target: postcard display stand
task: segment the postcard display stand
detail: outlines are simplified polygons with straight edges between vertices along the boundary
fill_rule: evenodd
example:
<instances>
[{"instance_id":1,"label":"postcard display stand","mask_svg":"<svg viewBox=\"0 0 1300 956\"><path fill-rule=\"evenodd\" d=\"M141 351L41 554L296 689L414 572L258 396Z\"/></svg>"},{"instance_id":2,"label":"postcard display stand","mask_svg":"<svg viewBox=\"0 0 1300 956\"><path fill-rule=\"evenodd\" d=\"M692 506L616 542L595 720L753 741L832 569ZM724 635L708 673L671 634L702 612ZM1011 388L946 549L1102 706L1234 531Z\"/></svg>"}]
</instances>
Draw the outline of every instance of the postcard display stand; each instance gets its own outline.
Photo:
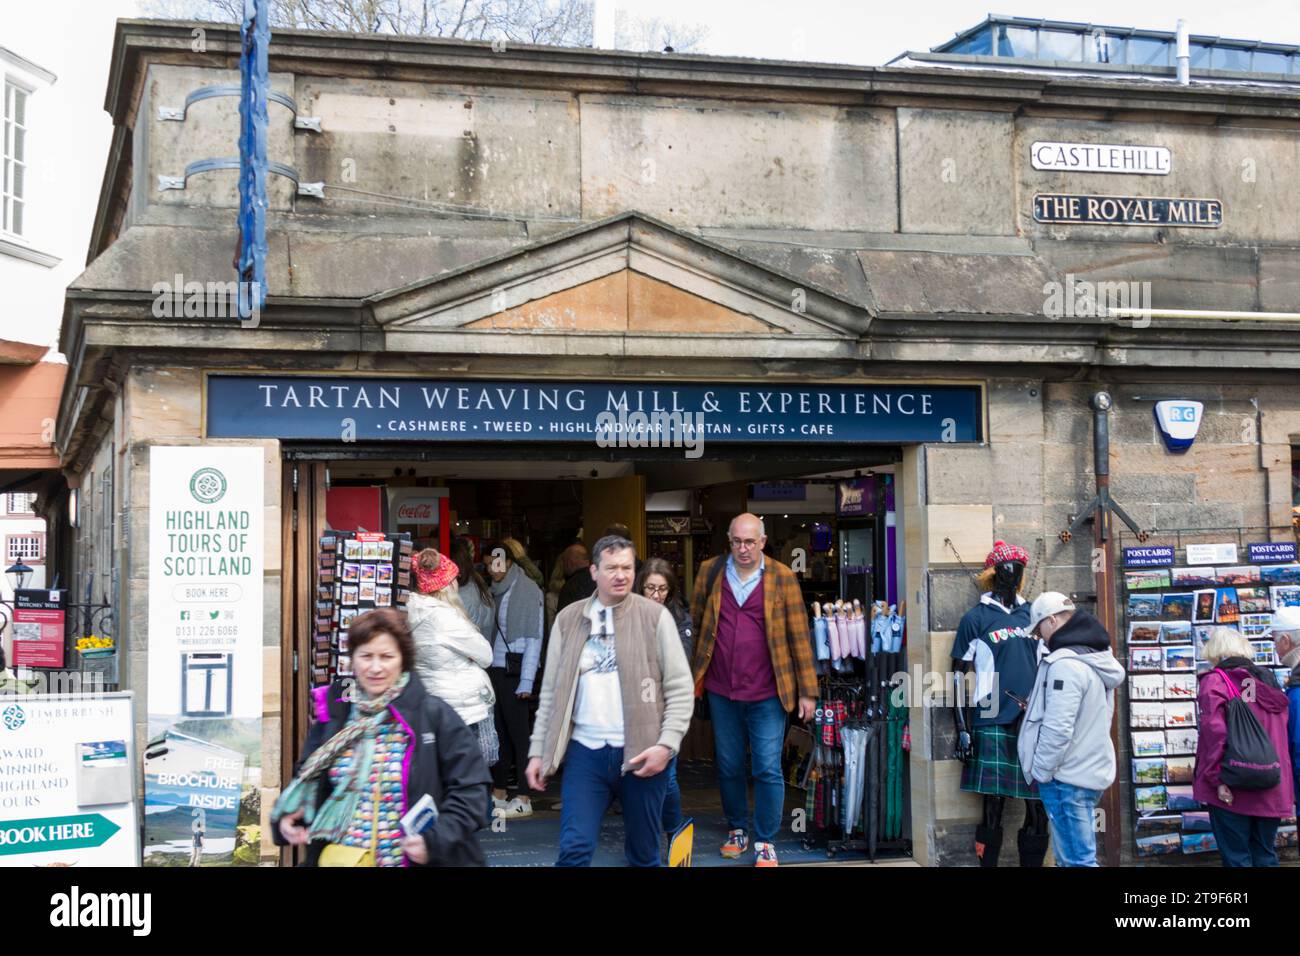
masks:
<instances>
[{"instance_id":1,"label":"postcard display stand","mask_svg":"<svg viewBox=\"0 0 1300 956\"><path fill-rule=\"evenodd\" d=\"M1300 564L1233 565L1126 568L1124 575L1124 662L1127 667L1131 766L1127 768L1134 792L1136 853L1140 859L1217 851L1207 808L1195 801L1192 794L1197 735L1197 677L1210 669L1202 654L1211 629L1219 625L1241 630L1254 646L1256 663L1274 669L1281 685L1286 679L1266 630L1274 606L1300 605ZM1277 837L1277 846L1297 846L1295 818L1284 820Z\"/></svg>"},{"instance_id":2,"label":"postcard display stand","mask_svg":"<svg viewBox=\"0 0 1300 956\"><path fill-rule=\"evenodd\" d=\"M347 638L348 626L358 614L377 608L392 607L404 612L409 594L412 557L412 542L409 533L390 534L363 532L332 531L320 537L313 637L312 686L327 685L337 677L346 677L352 674Z\"/></svg>"}]
</instances>

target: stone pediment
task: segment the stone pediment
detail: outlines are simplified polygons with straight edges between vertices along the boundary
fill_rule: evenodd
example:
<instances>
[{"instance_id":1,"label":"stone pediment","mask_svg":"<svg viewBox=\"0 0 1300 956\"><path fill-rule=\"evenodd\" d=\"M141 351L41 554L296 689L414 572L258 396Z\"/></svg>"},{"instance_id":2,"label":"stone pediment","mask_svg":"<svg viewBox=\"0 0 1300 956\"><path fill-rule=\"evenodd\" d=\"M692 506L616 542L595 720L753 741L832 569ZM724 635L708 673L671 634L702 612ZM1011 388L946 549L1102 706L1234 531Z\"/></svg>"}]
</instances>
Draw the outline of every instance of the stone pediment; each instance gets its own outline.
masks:
<instances>
[{"instance_id":1,"label":"stone pediment","mask_svg":"<svg viewBox=\"0 0 1300 956\"><path fill-rule=\"evenodd\" d=\"M423 333L442 335L455 330L478 333L585 334L643 336L740 336L782 340L805 337L857 341L865 332L872 318L868 309L664 224L630 213L590 224L483 261L369 299L375 318L389 336L410 344Z\"/></svg>"}]
</instances>

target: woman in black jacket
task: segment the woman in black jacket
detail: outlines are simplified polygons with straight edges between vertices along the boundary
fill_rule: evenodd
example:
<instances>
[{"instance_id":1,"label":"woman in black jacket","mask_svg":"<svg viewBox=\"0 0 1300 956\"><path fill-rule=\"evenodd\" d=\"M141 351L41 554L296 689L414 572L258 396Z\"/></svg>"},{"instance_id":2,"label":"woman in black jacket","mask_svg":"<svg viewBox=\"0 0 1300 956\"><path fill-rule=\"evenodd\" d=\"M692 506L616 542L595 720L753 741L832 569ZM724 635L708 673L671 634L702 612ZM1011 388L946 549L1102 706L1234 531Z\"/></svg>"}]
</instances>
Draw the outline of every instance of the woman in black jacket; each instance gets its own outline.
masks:
<instances>
[{"instance_id":1,"label":"woman in black jacket","mask_svg":"<svg viewBox=\"0 0 1300 956\"><path fill-rule=\"evenodd\" d=\"M306 866L329 865L336 855L343 865L352 865L361 851L369 851L376 866L469 866L486 864L475 832L488 824L488 786L491 778L475 737L447 703L426 693L421 681L411 676L416 650L403 614L387 608L360 614L349 628L348 639L356 682L344 681L313 691L316 719L293 779L272 810L272 834L276 844L307 846ZM418 835L406 835L400 824L401 817L426 794L434 801L437 821ZM331 845L347 848L341 853L331 852L322 864L322 853Z\"/></svg>"},{"instance_id":2,"label":"woman in black jacket","mask_svg":"<svg viewBox=\"0 0 1300 956\"><path fill-rule=\"evenodd\" d=\"M691 615L682 602L677 578L670 565L662 558L651 558L642 565L634 586L636 592L665 606L672 615L677 626L687 661L693 660L695 647ZM662 824L665 832L672 834L682 823L681 794L676 772L676 756L668 764L668 781L662 817Z\"/></svg>"}]
</instances>

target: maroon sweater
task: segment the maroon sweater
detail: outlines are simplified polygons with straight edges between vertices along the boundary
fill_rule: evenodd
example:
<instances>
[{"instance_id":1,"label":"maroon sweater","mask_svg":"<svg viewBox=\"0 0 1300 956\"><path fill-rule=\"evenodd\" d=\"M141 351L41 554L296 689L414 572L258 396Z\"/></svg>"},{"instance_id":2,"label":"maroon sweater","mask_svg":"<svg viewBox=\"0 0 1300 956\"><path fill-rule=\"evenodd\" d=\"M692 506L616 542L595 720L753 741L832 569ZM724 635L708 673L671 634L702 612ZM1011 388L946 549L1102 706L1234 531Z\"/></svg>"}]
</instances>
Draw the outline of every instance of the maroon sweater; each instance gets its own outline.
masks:
<instances>
[{"instance_id":1,"label":"maroon sweater","mask_svg":"<svg viewBox=\"0 0 1300 956\"><path fill-rule=\"evenodd\" d=\"M722 583L716 643L712 661L705 679L705 689L733 700L749 702L764 700L778 695L770 650L767 643L764 610L764 583L761 579L742 606L738 605L729 583L725 579Z\"/></svg>"}]
</instances>

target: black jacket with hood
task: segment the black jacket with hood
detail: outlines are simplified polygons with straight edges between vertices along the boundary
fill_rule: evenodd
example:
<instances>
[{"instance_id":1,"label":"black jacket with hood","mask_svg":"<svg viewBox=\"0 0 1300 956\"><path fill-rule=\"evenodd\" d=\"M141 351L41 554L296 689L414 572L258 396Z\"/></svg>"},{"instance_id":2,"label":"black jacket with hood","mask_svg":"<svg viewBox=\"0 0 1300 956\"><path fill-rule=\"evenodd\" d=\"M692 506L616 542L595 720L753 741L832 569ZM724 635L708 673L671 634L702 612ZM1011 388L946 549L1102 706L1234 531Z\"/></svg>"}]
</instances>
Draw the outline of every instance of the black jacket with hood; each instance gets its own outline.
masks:
<instances>
[{"instance_id":1,"label":"black jacket with hood","mask_svg":"<svg viewBox=\"0 0 1300 956\"><path fill-rule=\"evenodd\" d=\"M413 674L407 686L389 707L412 741L408 744L403 813L426 793L432 797L439 813L435 825L424 833L430 866L483 866L486 862L475 832L490 824L490 775L475 736L446 702L427 693L420 681ZM316 719L306 739L300 761L294 769L295 777L311 754L345 726L352 705L343 699L345 684L336 681L331 687L313 690ZM308 846L304 866L315 866L326 843L316 840ZM318 808L329 797L330 789L327 774L318 788ZM271 821L273 839L277 845L286 845L276 818Z\"/></svg>"}]
</instances>

